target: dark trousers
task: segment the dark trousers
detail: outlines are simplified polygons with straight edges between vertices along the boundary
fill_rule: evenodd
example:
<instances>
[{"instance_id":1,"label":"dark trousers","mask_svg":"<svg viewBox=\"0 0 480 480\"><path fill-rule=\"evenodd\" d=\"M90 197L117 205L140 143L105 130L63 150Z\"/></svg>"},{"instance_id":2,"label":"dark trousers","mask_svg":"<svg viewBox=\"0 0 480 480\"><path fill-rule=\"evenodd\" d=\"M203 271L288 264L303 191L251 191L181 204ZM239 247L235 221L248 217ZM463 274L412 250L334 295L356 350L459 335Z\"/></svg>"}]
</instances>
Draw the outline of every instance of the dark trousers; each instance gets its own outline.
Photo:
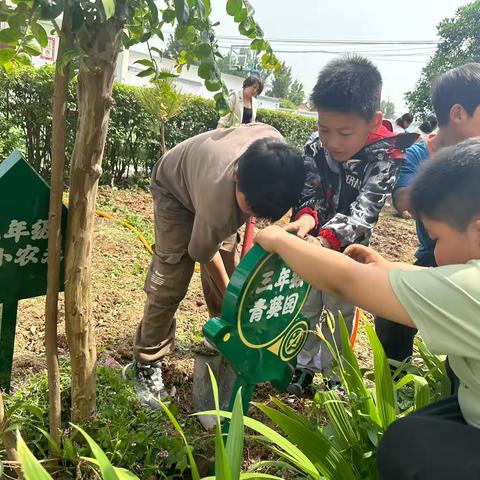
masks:
<instances>
[{"instance_id":1,"label":"dark trousers","mask_svg":"<svg viewBox=\"0 0 480 480\"><path fill-rule=\"evenodd\" d=\"M377 451L377 466L381 480L471 480L480 479L480 429L467 425L460 410L457 395L427 406L412 414L393 423L386 431Z\"/></svg>"},{"instance_id":2,"label":"dark trousers","mask_svg":"<svg viewBox=\"0 0 480 480\"><path fill-rule=\"evenodd\" d=\"M375 331L385 351L387 358L402 362L409 357L411 357L413 352L413 343L415 335L418 331L417 329L402 325L380 317L375 317ZM431 257L425 257L415 262L415 265L427 267L437 266L432 255Z\"/></svg>"}]
</instances>

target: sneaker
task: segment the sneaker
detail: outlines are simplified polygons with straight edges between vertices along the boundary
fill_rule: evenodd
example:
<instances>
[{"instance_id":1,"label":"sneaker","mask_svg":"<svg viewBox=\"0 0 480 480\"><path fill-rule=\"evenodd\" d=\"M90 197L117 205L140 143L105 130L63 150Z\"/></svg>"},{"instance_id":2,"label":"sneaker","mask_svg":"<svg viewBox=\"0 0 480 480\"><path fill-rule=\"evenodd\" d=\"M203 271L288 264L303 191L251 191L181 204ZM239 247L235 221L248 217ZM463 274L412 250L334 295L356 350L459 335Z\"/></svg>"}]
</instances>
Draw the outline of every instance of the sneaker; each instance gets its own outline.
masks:
<instances>
[{"instance_id":1,"label":"sneaker","mask_svg":"<svg viewBox=\"0 0 480 480\"><path fill-rule=\"evenodd\" d=\"M162 379L161 362L159 361L152 364L144 364L137 362L130 363L123 369L122 374L125 379L134 379L137 397L142 405L151 407L158 410L162 410L158 400L164 400L169 396Z\"/></svg>"},{"instance_id":2,"label":"sneaker","mask_svg":"<svg viewBox=\"0 0 480 480\"><path fill-rule=\"evenodd\" d=\"M296 369L292 377L291 382L287 388L288 392L299 397L304 396L312 396L314 392L312 387L314 375L305 370Z\"/></svg>"}]
</instances>

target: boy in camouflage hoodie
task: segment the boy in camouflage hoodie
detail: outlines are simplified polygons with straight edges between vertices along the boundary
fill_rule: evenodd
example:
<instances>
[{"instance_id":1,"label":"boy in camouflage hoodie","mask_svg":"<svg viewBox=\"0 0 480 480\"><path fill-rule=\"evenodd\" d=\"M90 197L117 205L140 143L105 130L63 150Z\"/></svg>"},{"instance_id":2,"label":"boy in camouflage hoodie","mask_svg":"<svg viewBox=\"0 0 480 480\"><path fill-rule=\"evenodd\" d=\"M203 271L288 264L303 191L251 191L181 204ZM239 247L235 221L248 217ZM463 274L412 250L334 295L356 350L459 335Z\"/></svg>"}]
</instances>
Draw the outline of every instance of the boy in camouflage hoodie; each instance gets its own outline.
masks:
<instances>
[{"instance_id":1,"label":"boy in camouflage hoodie","mask_svg":"<svg viewBox=\"0 0 480 480\"><path fill-rule=\"evenodd\" d=\"M306 182L299 205L294 211L292 222L285 228L324 247L342 251L354 242L367 245L386 199L393 188L403 155L402 151L416 140L416 134L403 134L396 136L382 123L383 118L380 108L382 81L379 71L368 59L357 56L348 56L330 62L321 72L311 98L318 112L318 132L311 136L305 147ZM309 392L315 372L319 372L328 377L331 371L332 358L328 348L317 335L311 334L297 360L297 367L289 389L290 393L301 395ZM312 331L320 321L323 311L331 311L335 318L341 312L350 331L355 307L317 290L312 290L302 312L310 319ZM320 327L327 341L333 342L331 333L325 323ZM335 341L340 344L339 329L335 328Z\"/></svg>"}]
</instances>

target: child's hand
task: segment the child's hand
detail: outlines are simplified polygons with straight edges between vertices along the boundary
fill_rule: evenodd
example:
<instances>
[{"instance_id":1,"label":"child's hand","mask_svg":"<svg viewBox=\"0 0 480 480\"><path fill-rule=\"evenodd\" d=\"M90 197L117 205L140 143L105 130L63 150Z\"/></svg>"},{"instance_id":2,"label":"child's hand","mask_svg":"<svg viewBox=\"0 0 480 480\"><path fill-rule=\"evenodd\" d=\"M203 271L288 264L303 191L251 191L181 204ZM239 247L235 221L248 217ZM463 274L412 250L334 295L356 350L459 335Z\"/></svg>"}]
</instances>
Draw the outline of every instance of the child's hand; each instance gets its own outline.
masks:
<instances>
[{"instance_id":1,"label":"child's hand","mask_svg":"<svg viewBox=\"0 0 480 480\"><path fill-rule=\"evenodd\" d=\"M283 237L288 235L286 231L282 228L276 225L272 225L262 230L255 236L254 241L264 248L266 251L274 253L277 242Z\"/></svg>"},{"instance_id":2,"label":"child's hand","mask_svg":"<svg viewBox=\"0 0 480 480\"><path fill-rule=\"evenodd\" d=\"M304 238L308 232L314 228L316 224L315 220L312 216L308 214L304 214L297 220L286 225L284 229L288 232L296 233L297 237Z\"/></svg>"},{"instance_id":3,"label":"child's hand","mask_svg":"<svg viewBox=\"0 0 480 480\"><path fill-rule=\"evenodd\" d=\"M389 262L383 257L379 253L372 249L363 245L357 244L353 244L345 249L344 253L356 261L360 263L367 264L372 264L377 266L381 266L385 267Z\"/></svg>"}]
</instances>

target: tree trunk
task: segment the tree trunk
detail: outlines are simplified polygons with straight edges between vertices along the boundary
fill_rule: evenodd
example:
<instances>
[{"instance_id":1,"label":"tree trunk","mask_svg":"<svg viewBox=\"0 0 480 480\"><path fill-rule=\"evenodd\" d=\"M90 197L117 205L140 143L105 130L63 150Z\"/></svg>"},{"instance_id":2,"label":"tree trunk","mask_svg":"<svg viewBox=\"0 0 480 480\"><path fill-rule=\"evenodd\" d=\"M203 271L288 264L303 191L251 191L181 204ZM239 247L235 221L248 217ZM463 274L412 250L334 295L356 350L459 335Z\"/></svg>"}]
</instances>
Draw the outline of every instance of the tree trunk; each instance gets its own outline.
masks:
<instances>
[{"instance_id":1,"label":"tree trunk","mask_svg":"<svg viewBox=\"0 0 480 480\"><path fill-rule=\"evenodd\" d=\"M112 91L116 60L118 54L123 25L119 20L112 19L94 32L87 32L88 37L81 46L87 55L81 58L78 80L78 123L71 168L67 241L65 301L66 329L71 358L72 372L72 422L79 422L94 415L96 395L95 384L96 351L91 302L91 265L95 204L109 119L109 113L113 102Z\"/></svg>"},{"instance_id":2,"label":"tree trunk","mask_svg":"<svg viewBox=\"0 0 480 480\"><path fill-rule=\"evenodd\" d=\"M62 72L61 61L64 51L68 49L71 44L68 21L68 2L66 2L62 23L62 35L60 41L55 73L53 101L52 154L50 181L51 185L49 209L48 267L47 284L47 293L45 309L45 343L48 378L49 404L49 428L50 434L56 442L60 445L61 412L60 381L57 342L58 298L60 284L61 242L62 198L63 194L66 139L67 98L70 76L70 65L65 66Z\"/></svg>"}]
</instances>

